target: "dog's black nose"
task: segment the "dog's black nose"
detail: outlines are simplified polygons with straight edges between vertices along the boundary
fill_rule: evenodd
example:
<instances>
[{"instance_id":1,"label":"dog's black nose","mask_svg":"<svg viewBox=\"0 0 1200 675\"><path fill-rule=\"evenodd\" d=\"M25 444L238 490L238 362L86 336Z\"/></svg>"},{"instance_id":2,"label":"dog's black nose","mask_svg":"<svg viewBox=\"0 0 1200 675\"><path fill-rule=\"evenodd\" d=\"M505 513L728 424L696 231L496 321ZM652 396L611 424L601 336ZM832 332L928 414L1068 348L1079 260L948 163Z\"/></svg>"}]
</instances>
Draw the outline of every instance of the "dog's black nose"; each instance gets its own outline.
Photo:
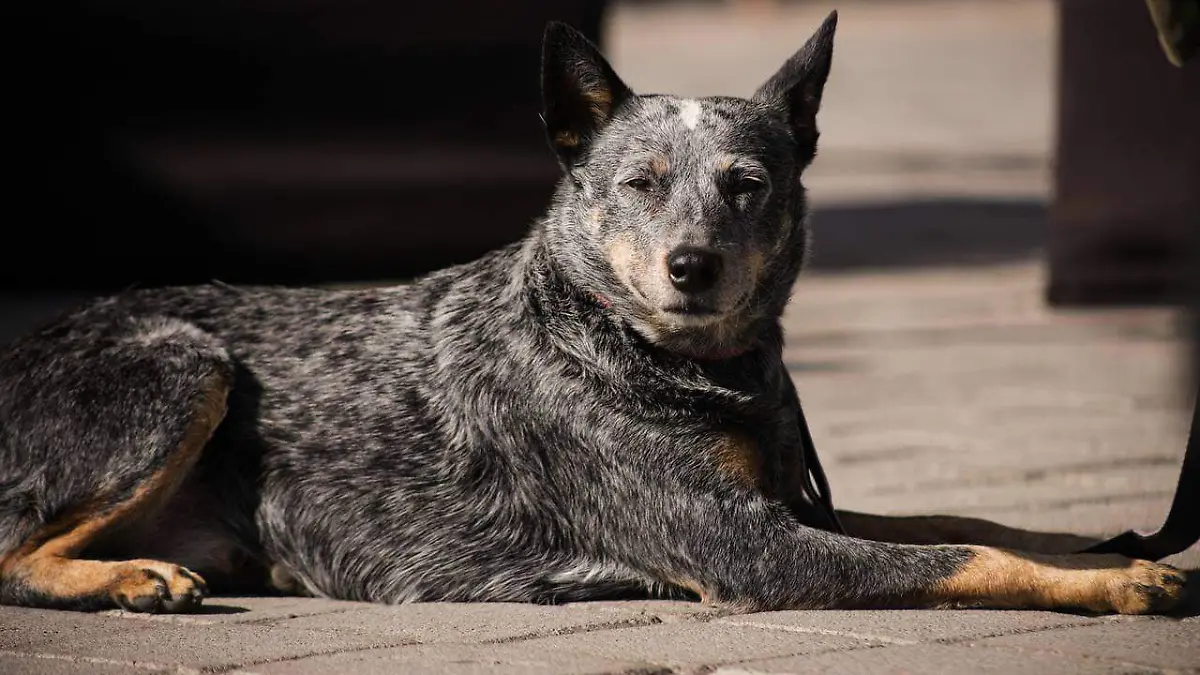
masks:
<instances>
[{"instance_id":1,"label":"dog's black nose","mask_svg":"<svg viewBox=\"0 0 1200 675\"><path fill-rule=\"evenodd\" d=\"M722 259L720 254L702 248L683 246L674 250L668 257L667 265L670 279L675 288L686 293L698 293L711 289L716 283L722 268Z\"/></svg>"}]
</instances>

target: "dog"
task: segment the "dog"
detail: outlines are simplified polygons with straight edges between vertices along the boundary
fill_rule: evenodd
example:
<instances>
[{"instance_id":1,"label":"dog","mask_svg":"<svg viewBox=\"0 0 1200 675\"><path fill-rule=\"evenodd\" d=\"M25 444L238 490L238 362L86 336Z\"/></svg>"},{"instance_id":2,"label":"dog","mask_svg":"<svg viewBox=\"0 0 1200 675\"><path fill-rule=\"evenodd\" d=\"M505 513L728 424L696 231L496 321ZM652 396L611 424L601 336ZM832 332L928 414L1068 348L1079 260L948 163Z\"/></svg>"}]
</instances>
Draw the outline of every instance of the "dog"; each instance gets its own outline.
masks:
<instances>
[{"instance_id":1,"label":"dog","mask_svg":"<svg viewBox=\"0 0 1200 675\"><path fill-rule=\"evenodd\" d=\"M979 521L949 518L889 518L833 511L811 486L799 400L782 360L781 316L809 250L803 173L817 155L817 114L832 61L837 12L750 98L635 95L587 38L562 23L546 27L542 57L543 120L562 173L548 210L520 242L398 287L345 290L220 284L137 289L93 301L16 340L0 355L0 603L58 609L181 612L197 609L208 590L288 593L375 602L464 601L568 602L600 598L689 598L740 610L959 607L1070 609L1137 614L1169 611L1183 598L1185 576L1169 566L1115 556L1030 552L1041 536Z\"/></svg>"}]
</instances>

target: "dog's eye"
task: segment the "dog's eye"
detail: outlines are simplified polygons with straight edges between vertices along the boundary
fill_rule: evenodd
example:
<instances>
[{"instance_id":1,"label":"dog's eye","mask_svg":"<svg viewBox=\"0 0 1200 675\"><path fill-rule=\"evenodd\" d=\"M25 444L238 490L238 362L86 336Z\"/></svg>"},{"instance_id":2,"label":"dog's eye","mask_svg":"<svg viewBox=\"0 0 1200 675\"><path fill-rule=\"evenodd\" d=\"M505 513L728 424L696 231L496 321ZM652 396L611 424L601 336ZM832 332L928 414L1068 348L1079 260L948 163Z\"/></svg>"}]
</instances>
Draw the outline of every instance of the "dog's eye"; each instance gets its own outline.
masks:
<instances>
[{"instance_id":1,"label":"dog's eye","mask_svg":"<svg viewBox=\"0 0 1200 675\"><path fill-rule=\"evenodd\" d=\"M653 185L650 180L640 177L635 177L624 181L624 185L635 190L644 192L652 189Z\"/></svg>"},{"instance_id":2,"label":"dog's eye","mask_svg":"<svg viewBox=\"0 0 1200 675\"><path fill-rule=\"evenodd\" d=\"M737 195L750 194L764 187L765 183L762 179L754 176L740 176L731 180L729 187L730 194Z\"/></svg>"}]
</instances>

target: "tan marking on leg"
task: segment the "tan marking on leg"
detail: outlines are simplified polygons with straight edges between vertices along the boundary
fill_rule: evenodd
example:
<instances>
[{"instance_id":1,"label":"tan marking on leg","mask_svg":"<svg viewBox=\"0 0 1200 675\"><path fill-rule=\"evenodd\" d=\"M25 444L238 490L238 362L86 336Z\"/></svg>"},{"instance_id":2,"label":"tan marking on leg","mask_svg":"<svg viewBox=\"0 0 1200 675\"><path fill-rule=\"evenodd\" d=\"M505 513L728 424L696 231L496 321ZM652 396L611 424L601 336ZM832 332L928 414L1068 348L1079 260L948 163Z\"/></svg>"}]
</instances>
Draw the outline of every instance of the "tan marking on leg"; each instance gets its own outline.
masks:
<instances>
[{"instance_id":1,"label":"tan marking on leg","mask_svg":"<svg viewBox=\"0 0 1200 675\"><path fill-rule=\"evenodd\" d=\"M135 611L180 611L198 605L207 590L205 582L199 576L180 566L159 561L142 559L116 562L88 560L50 556L33 556L13 573L32 590L53 600L66 601L90 598L109 598L115 605Z\"/></svg>"},{"instance_id":2,"label":"tan marking on leg","mask_svg":"<svg viewBox=\"0 0 1200 675\"><path fill-rule=\"evenodd\" d=\"M731 477L740 484L749 487L761 487L763 474L763 462L757 446L754 441L743 435L730 433L722 437L712 450L720 471Z\"/></svg>"},{"instance_id":3,"label":"tan marking on leg","mask_svg":"<svg viewBox=\"0 0 1200 675\"><path fill-rule=\"evenodd\" d=\"M1167 611L1181 602L1185 580L1183 573L1169 566L1112 555L1079 554L1075 555L1041 555L984 547L970 546L973 556L956 574L937 583L930 592L930 600L936 605L1021 609L1080 609L1127 614L1143 614Z\"/></svg>"},{"instance_id":4,"label":"tan marking on leg","mask_svg":"<svg viewBox=\"0 0 1200 675\"><path fill-rule=\"evenodd\" d=\"M160 588L174 600L189 602L204 591L204 582L196 575L176 565L150 560L137 560L114 562L76 559L78 555L90 545L133 521L150 516L172 495L193 465L224 415L229 385L225 378L214 375L205 380L191 421L177 449L169 455L163 467L138 486L130 497L115 504L97 498L35 532L23 545L0 561L0 577L18 580L31 591L52 601L64 602L104 595L123 606L141 597L158 596Z\"/></svg>"},{"instance_id":5,"label":"tan marking on leg","mask_svg":"<svg viewBox=\"0 0 1200 675\"><path fill-rule=\"evenodd\" d=\"M712 604L713 594L701 584L693 579L680 577L678 578L672 578L668 580L670 584L688 591L696 595L702 603L708 604Z\"/></svg>"}]
</instances>

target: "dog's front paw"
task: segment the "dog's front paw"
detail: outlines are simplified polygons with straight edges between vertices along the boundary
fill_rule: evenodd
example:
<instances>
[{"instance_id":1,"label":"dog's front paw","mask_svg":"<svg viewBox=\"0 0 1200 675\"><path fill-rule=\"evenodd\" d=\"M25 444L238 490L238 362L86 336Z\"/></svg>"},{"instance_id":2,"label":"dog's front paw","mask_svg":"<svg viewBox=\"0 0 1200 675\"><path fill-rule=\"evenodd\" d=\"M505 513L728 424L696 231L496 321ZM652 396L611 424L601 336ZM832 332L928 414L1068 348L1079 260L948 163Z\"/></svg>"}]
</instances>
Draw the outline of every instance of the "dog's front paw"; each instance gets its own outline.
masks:
<instances>
[{"instance_id":1,"label":"dog's front paw","mask_svg":"<svg viewBox=\"0 0 1200 675\"><path fill-rule=\"evenodd\" d=\"M1168 565L1141 560L1132 560L1123 570L1115 570L1109 582L1109 597L1112 610L1122 614L1155 614L1168 612L1181 604L1185 596L1186 576L1184 572Z\"/></svg>"},{"instance_id":2,"label":"dog's front paw","mask_svg":"<svg viewBox=\"0 0 1200 675\"><path fill-rule=\"evenodd\" d=\"M116 604L127 611L153 613L180 613L193 611L199 607L207 592L207 586L200 576L178 565L150 560L137 560L124 563L125 568L119 575L108 592Z\"/></svg>"}]
</instances>

